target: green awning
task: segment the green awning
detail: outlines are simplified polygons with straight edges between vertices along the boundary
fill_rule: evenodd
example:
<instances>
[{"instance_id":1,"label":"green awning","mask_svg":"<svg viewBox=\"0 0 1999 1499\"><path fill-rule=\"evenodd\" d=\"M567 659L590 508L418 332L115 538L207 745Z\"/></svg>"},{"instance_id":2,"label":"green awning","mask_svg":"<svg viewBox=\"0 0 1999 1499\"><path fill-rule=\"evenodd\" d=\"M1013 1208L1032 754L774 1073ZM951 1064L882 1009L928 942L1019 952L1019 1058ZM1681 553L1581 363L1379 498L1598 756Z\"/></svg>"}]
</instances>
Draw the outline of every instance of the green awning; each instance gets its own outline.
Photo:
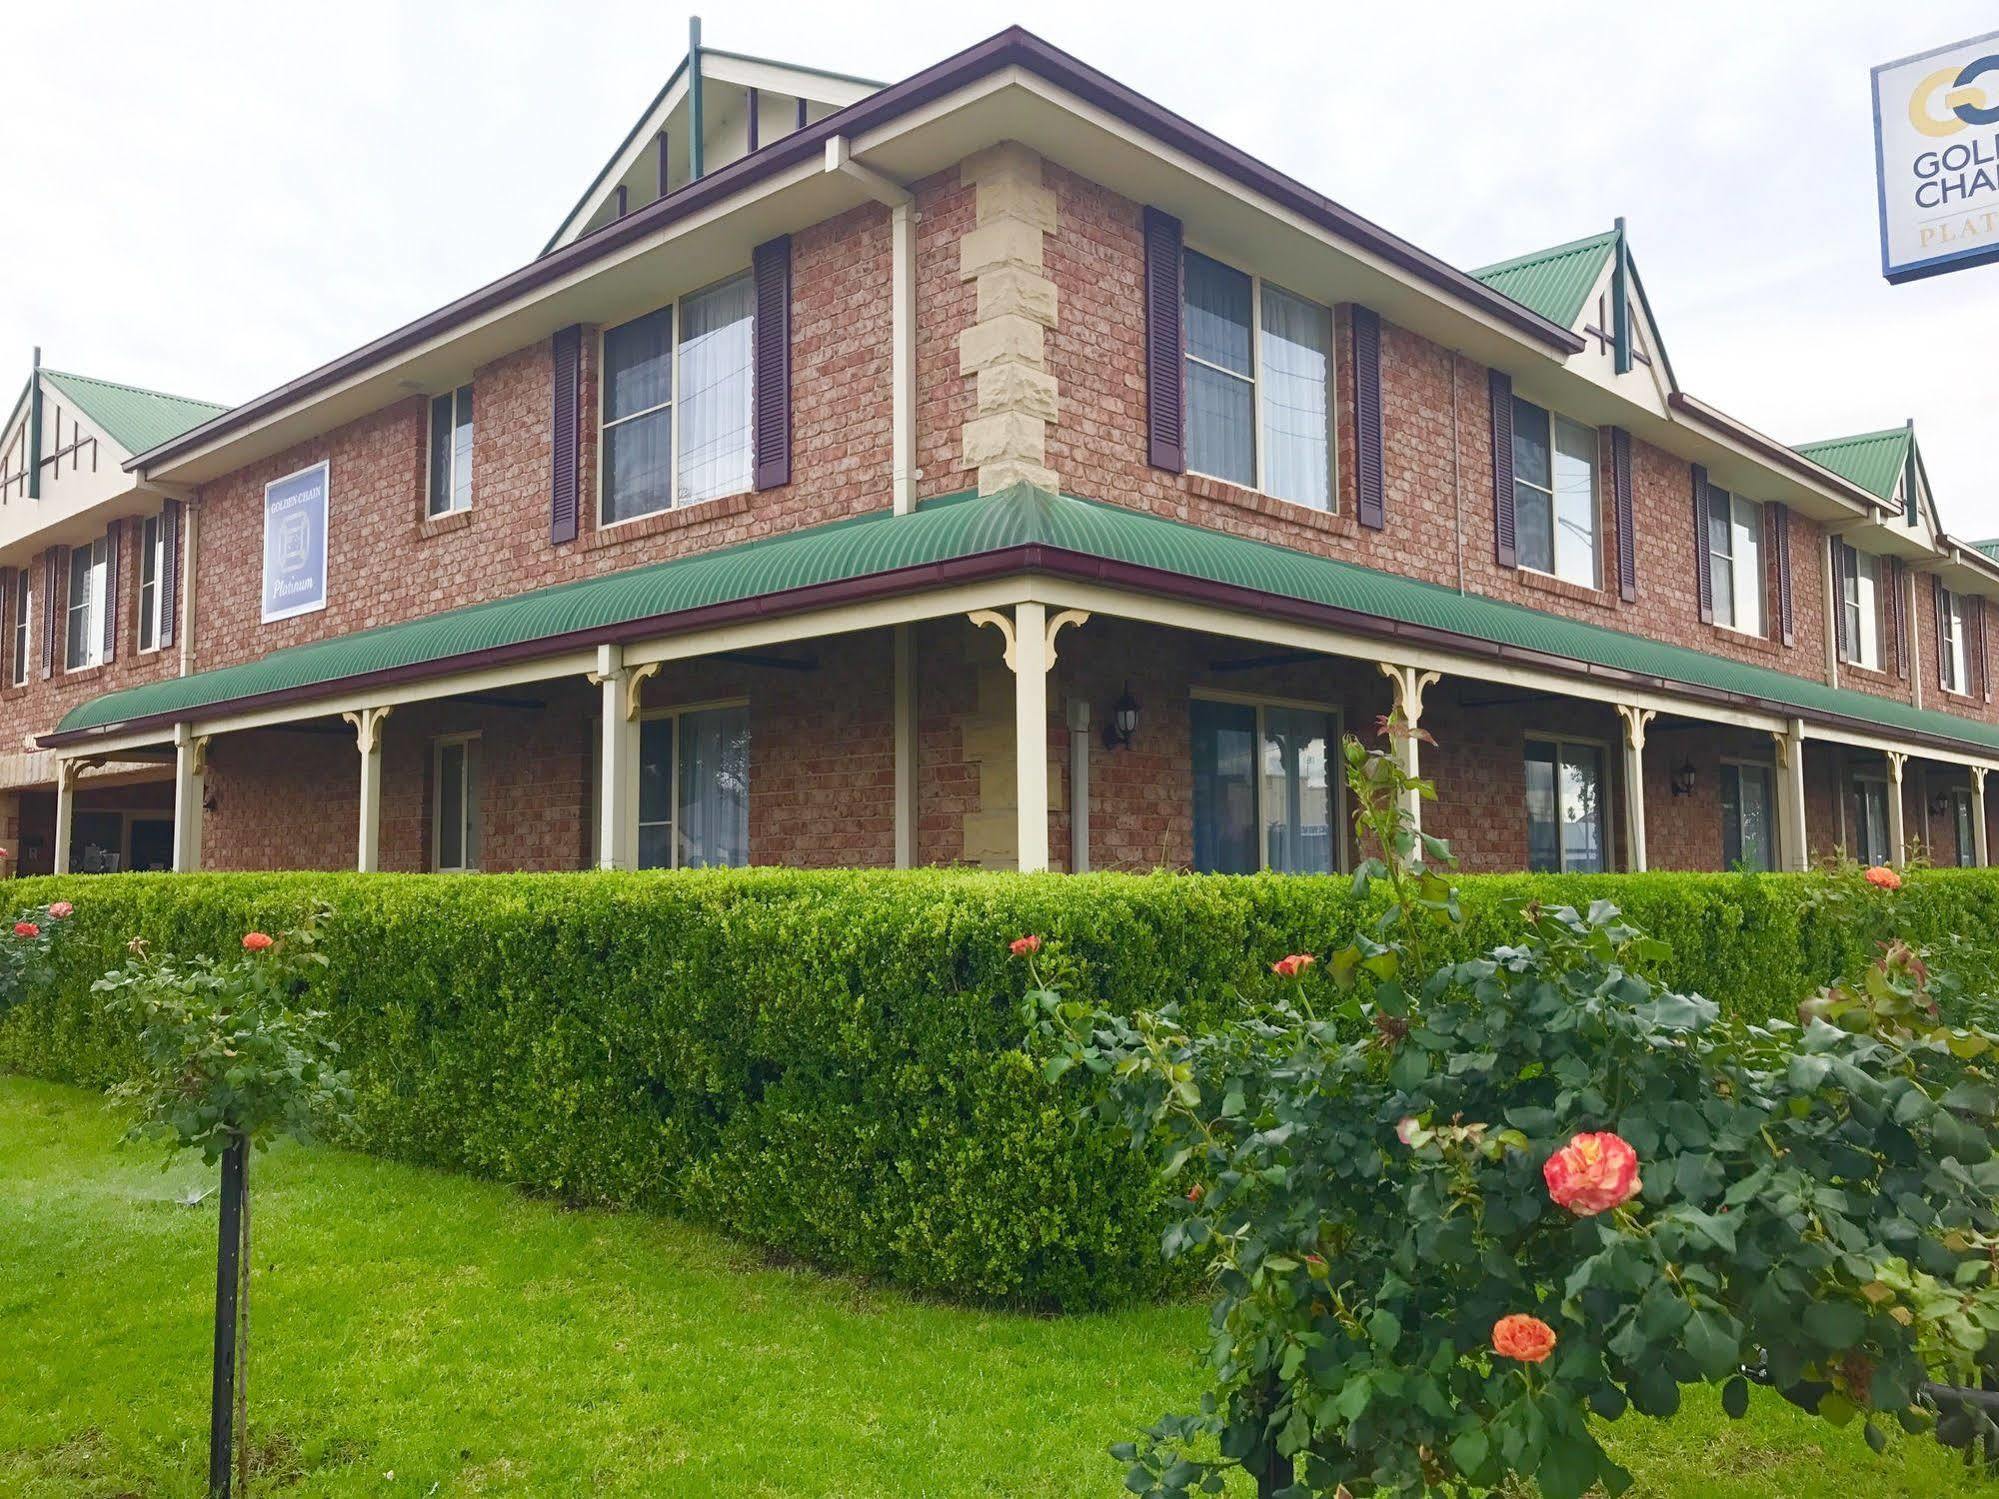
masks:
<instances>
[{"instance_id":1,"label":"green awning","mask_svg":"<svg viewBox=\"0 0 1999 1499\"><path fill-rule=\"evenodd\" d=\"M56 733L188 720L252 698L329 696L347 684L388 674L439 676L506 655L549 654L599 638L697 627L727 605L772 613L834 600L830 591L901 593L977 573L980 561L1164 592L1234 590L1337 612L1343 629L1423 634L1446 648L1492 648L1734 698L1776 710L1999 753L1999 728L1619 631L1108 504L1019 487L991 497L961 495L930 501L907 517L881 512L275 652L262 660L123 689L82 704L66 715Z\"/></svg>"}]
</instances>

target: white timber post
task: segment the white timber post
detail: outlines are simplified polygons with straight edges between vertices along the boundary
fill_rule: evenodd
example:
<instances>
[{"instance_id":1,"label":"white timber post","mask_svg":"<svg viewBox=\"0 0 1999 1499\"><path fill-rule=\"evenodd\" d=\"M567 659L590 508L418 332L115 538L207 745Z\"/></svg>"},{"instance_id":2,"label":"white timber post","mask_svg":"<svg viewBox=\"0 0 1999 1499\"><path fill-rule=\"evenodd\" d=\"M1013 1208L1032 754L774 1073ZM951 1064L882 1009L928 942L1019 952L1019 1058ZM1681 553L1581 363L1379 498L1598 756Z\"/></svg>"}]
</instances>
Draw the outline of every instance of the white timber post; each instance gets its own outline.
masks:
<instances>
[{"instance_id":1,"label":"white timber post","mask_svg":"<svg viewBox=\"0 0 1999 1499\"><path fill-rule=\"evenodd\" d=\"M1806 825L1803 769L1804 745L1802 720L1792 719L1784 733L1772 732L1779 775L1779 835L1782 854L1779 867L1794 872L1802 872L1808 867L1809 849Z\"/></svg>"},{"instance_id":2,"label":"white timber post","mask_svg":"<svg viewBox=\"0 0 1999 1499\"><path fill-rule=\"evenodd\" d=\"M911 869L916 863L916 823L917 695L914 624L897 624L893 630L893 682L894 704L893 743L894 773L894 859L896 869Z\"/></svg>"},{"instance_id":3,"label":"white timber post","mask_svg":"<svg viewBox=\"0 0 1999 1499\"><path fill-rule=\"evenodd\" d=\"M1015 677L1016 803L1017 867L1023 872L1046 871L1049 859L1048 820L1049 805L1047 724L1048 702L1047 676L1056 659L1055 638L1065 625L1087 623L1088 611L1065 609L1051 616L1041 601L1024 601L1016 605L1012 616L993 610L975 610L967 616L973 624L997 627L1005 640L1004 661Z\"/></svg>"},{"instance_id":4,"label":"white timber post","mask_svg":"<svg viewBox=\"0 0 1999 1499\"><path fill-rule=\"evenodd\" d=\"M1393 735L1393 753L1407 776L1414 777L1420 775L1420 731L1426 690L1440 680L1440 673L1379 661L1378 669L1391 683L1393 690L1393 715L1400 720L1405 732ZM1421 833L1422 801L1419 793L1411 789L1403 798L1402 809L1413 830Z\"/></svg>"},{"instance_id":5,"label":"white timber post","mask_svg":"<svg viewBox=\"0 0 1999 1499\"><path fill-rule=\"evenodd\" d=\"M600 823L598 833L599 867L629 870L637 868L637 808L640 739L639 712L642 684L660 670L658 661L633 667L625 666L620 646L606 645L598 647L598 666L588 679L601 690L601 764Z\"/></svg>"},{"instance_id":6,"label":"white timber post","mask_svg":"<svg viewBox=\"0 0 1999 1499\"><path fill-rule=\"evenodd\" d=\"M1988 835L1986 817L1985 782L1987 768L1982 766L1970 766L1974 864L1981 868L1989 866Z\"/></svg>"},{"instance_id":7,"label":"white timber post","mask_svg":"<svg viewBox=\"0 0 1999 1499\"><path fill-rule=\"evenodd\" d=\"M1656 715L1655 710L1641 709L1631 705L1618 704L1617 711L1623 723L1623 776L1625 791L1627 867L1630 872L1643 872L1648 868L1646 842L1646 812L1643 756L1649 724Z\"/></svg>"},{"instance_id":8,"label":"white timber post","mask_svg":"<svg viewBox=\"0 0 1999 1499\"><path fill-rule=\"evenodd\" d=\"M1889 779L1888 804L1888 826L1890 846L1889 863L1900 867L1906 860L1906 834L1903 790L1906 752L1886 751Z\"/></svg>"},{"instance_id":9,"label":"white timber post","mask_svg":"<svg viewBox=\"0 0 1999 1499\"><path fill-rule=\"evenodd\" d=\"M175 727L175 767L173 869L178 873L198 872L202 866L202 841L205 794L205 766L208 738L194 733L192 725L183 723Z\"/></svg>"},{"instance_id":10,"label":"white timber post","mask_svg":"<svg viewBox=\"0 0 1999 1499\"><path fill-rule=\"evenodd\" d=\"M381 725L394 709L386 706L344 713L341 717L354 728L360 761L360 783L356 867L360 873L378 872L380 853L381 771Z\"/></svg>"},{"instance_id":11,"label":"white timber post","mask_svg":"<svg viewBox=\"0 0 1999 1499\"><path fill-rule=\"evenodd\" d=\"M59 876L71 873L70 851L72 837L76 778L85 766L81 759L57 759L56 766L56 798L53 861L53 872Z\"/></svg>"}]
</instances>

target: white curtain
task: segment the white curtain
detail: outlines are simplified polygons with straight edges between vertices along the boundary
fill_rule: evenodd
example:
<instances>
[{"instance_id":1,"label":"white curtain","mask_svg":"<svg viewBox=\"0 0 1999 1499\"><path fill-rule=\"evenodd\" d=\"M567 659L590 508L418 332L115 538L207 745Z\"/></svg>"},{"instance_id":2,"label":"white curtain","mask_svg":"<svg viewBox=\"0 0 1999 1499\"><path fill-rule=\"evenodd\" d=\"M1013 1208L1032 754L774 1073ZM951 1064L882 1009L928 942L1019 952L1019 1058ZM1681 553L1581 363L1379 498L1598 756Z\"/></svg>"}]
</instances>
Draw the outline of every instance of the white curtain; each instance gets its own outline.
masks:
<instances>
[{"instance_id":1,"label":"white curtain","mask_svg":"<svg viewBox=\"0 0 1999 1499\"><path fill-rule=\"evenodd\" d=\"M681 867L722 866L740 867L748 863L748 711L743 706L686 713L679 719L677 811Z\"/></svg>"},{"instance_id":2,"label":"white curtain","mask_svg":"<svg viewBox=\"0 0 1999 1499\"><path fill-rule=\"evenodd\" d=\"M683 301L680 358L680 442L677 503L685 504L749 490L752 480L752 436L754 283L746 274Z\"/></svg>"},{"instance_id":3,"label":"white curtain","mask_svg":"<svg viewBox=\"0 0 1999 1499\"><path fill-rule=\"evenodd\" d=\"M1260 361L1263 385L1264 489L1274 496L1324 509L1330 504L1329 400L1331 369L1331 330L1328 310L1266 283L1262 292Z\"/></svg>"}]
</instances>

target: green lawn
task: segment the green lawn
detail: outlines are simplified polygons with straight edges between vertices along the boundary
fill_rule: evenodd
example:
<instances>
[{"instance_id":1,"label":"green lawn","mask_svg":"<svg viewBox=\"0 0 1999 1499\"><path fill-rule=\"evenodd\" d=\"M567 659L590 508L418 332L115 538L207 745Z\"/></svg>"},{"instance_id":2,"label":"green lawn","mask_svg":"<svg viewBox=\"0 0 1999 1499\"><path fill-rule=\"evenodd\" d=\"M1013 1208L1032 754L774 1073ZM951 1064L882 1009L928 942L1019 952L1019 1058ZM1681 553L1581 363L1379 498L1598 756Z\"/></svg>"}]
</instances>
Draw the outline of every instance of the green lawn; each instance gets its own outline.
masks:
<instances>
[{"instance_id":1,"label":"green lawn","mask_svg":"<svg viewBox=\"0 0 1999 1499\"><path fill-rule=\"evenodd\" d=\"M1061 1320L963 1310L782 1266L708 1233L641 1216L565 1211L499 1187L324 1149L279 1148L253 1167L257 1275L252 1304L251 1417L265 1491L294 1495L1113 1495L1123 1491L1104 1445L1196 1395L1203 1312L1184 1306ZM153 1147L113 1148L121 1123L93 1094L0 1076L0 1493L46 1499L198 1495L204 1475L214 1198L191 1210L175 1201L212 1176L190 1162L161 1173ZM1612 1430L1614 1447L1650 1496L1948 1495L1999 1492L1969 1482L1941 1449L1910 1442L1874 1459L1856 1429L1825 1430L1760 1392L1747 1421L1730 1424L1706 1398L1670 1425L1631 1417Z\"/></svg>"}]
</instances>

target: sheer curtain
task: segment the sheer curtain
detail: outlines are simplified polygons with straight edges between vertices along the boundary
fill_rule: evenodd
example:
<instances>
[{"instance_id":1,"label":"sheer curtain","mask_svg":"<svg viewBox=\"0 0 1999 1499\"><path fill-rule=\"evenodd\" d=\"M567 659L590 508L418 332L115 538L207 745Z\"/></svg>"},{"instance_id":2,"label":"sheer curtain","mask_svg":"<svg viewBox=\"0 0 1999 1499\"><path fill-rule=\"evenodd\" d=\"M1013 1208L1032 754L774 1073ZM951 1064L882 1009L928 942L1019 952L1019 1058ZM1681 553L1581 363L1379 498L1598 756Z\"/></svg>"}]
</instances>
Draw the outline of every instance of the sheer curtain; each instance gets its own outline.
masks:
<instances>
[{"instance_id":1,"label":"sheer curtain","mask_svg":"<svg viewBox=\"0 0 1999 1499\"><path fill-rule=\"evenodd\" d=\"M752 432L754 284L746 274L683 301L680 358L680 444L677 503L685 504L749 490L752 480Z\"/></svg>"},{"instance_id":2,"label":"sheer curtain","mask_svg":"<svg viewBox=\"0 0 1999 1499\"><path fill-rule=\"evenodd\" d=\"M680 867L723 866L740 867L748 863L748 710L739 706L683 714L678 721L678 794L679 862Z\"/></svg>"},{"instance_id":3,"label":"sheer curtain","mask_svg":"<svg viewBox=\"0 0 1999 1499\"><path fill-rule=\"evenodd\" d=\"M1330 501L1329 406L1331 359L1330 315L1326 309L1265 282L1261 305L1262 340L1260 350L1264 442L1264 489L1272 495L1326 510Z\"/></svg>"},{"instance_id":4,"label":"sheer curtain","mask_svg":"<svg viewBox=\"0 0 1999 1499\"><path fill-rule=\"evenodd\" d=\"M1184 255L1184 288L1187 385L1187 464L1193 470L1247 486L1255 485L1254 406L1251 354L1252 283L1247 275L1191 251Z\"/></svg>"}]
</instances>

